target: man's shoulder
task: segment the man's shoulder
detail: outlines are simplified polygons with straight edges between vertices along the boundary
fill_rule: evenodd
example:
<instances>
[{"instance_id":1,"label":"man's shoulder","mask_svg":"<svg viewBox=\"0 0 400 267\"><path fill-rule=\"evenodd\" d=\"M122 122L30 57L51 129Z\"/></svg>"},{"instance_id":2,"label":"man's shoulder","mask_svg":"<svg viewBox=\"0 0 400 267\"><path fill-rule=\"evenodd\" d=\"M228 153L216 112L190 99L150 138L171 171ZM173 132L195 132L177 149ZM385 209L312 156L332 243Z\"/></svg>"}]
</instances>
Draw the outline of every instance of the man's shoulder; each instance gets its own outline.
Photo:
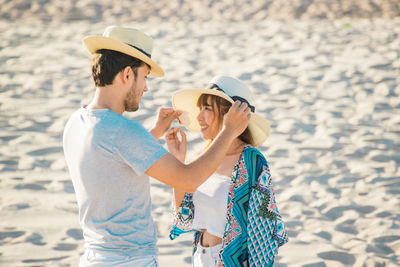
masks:
<instances>
[{"instance_id":1,"label":"man's shoulder","mask_svg":"<svg viewBox=\"0 0 400 267\"><path fill-rule=\"evenodd\" d=\"M142 124L136 120L125 117L121 115L119 119L121 124L121 130L127 130L142 131L146 131Z\"/></svg>"},{"instance_id":2,"label":"man's shoulder","mask_svg":"<svg viewBox=\"0 0 400 267\"><path fill-rule=\"evenodd\" d=\"M134 138L138 140L143 140L143 141L154 138L142 124L136 120L132 119L122 116L121 115L119 119L118 126L117 135L119 136L121 140Z\"/></svg>"},{"instance_id":3,"label":"man's shoulder","mask_svg":"<svg viewBox=\"0 0 400 267\"><path fill-rule=\"evenodd\" d=\"M74 118L75 118L81 114L82 114L83 111L81 110L84 108L80 108L74 111L73 112L70 116L69 119L70 120Z\"/></svg>"},{"instance_id":4,"label":"man's shoulder","mask_svg":"<svg viewBox=\"0 0 400 267\"><path fill-rule=\"evenodd\" d=\"M83 108L78 108L80 109L75 110L69 117L65 125L64 130L64 135L66 130L67 131L72 125L73 125L75 121L77 121L81 114L82 114L82 110L81 109Z\"/></svg>"}]
</instances>

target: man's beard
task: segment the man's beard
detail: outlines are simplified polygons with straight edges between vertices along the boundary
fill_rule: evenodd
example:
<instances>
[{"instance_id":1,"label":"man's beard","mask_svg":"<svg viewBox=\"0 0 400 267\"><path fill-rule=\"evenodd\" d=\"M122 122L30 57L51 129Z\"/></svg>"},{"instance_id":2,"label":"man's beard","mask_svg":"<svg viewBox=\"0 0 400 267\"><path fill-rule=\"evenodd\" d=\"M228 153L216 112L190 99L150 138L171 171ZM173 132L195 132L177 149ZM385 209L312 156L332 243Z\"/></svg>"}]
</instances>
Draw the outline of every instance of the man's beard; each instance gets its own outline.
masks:
<instances>
[{"instance_id":1,"label":"man's beard","mask_svg":"<svg viewBox=\"0 0 400 267\"><path fill-rule=\"evenodd\" d=\"M137 97L136 90L136 84L134 83L132 87L128 92L124 101L125 111L131 112L134 111L138 110L139 106L139 102L136 101Z\"/></svg>"}]
</instances>

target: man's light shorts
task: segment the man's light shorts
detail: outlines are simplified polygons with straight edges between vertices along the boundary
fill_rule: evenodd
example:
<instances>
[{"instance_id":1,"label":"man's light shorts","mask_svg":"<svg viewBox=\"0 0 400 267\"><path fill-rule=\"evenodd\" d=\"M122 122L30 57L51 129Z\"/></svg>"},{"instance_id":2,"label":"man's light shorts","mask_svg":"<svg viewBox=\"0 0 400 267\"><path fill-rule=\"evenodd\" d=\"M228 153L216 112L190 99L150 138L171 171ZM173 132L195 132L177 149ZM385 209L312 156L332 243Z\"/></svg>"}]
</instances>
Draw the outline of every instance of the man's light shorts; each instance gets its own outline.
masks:
<instances>
[{"instance_id":1,"label":"man's light shorts","mask_svg":"<svg viewBox=\"0 0 400 267\"><path fill-rule=\"evenodd\" d=\"M137 256L133 257L117 255L111 253L107 253L99 252L87 249L83 255L81 256L80 263L79 267L107 267L111 266L126 267L133 267L131 266L140 267L158 267L157 257L152 255L146 256Z\"/></svg>"}]
</instances>

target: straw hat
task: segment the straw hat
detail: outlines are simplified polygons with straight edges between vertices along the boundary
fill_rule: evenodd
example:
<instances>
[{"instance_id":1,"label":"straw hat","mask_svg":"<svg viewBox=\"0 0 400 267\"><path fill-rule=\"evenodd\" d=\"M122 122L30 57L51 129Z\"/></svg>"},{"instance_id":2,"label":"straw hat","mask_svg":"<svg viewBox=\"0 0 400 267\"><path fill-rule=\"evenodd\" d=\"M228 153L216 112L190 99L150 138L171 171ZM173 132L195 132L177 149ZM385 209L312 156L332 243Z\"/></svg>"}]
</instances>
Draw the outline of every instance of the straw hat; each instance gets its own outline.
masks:
<instances>
[{"instance_id":1,"label":"straw hat","mask_svg":"<svg viewBox=\"0 0 400 267\"><path fill-rule=\"evenodd\" d=\"M253 139L252 145L255 146L261 145L268 137L270 133L270 127L268 121L261 116L255 113L255 108L251 104L253 101L253 97L249 88L242 82L236 78L225 76L215 76L209 83L208 87L205 89L197 89L181 90L175 93L172 97L173 108L184 111L180 117L182 124L188 129L194 131L200 131L201 128L197 120L197 117L199 113L199 109L197 106L197 102L200 95L205 94L216 95L232 103L237 100L248 103L249 106L252 110L251 117L249 121L248 127Z\"/></svg>"},{"instance_id":2,"label":"straw hat","mask_svg":"<svg viewBox=\"0 0 400 267\"><path fill-rule=\"evenodd\" d=\"M88 36L83 39L84 44L91 54L95 53L100 49L108 49L118 51L139 59L148 64L151 68L149 76L158 77L164 76L164 72L159 65L156 64L151 58L151 54L153 46L153 42L152 38L138 30L133 28L111 26L106 28L102 36Z\"/></svg>"}]
</instances>

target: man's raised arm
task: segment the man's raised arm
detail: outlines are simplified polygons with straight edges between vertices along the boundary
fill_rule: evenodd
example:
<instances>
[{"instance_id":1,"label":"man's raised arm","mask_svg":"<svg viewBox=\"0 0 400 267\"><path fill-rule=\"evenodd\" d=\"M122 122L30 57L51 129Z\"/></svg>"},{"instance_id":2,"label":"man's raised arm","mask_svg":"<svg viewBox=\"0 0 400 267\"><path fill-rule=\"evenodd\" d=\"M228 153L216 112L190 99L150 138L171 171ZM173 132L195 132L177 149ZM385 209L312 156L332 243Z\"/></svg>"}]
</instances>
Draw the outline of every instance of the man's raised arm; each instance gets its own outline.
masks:
<instances>
[{"instance_id":1,"label":"man's raised arm","mask_svg":"<svg viewBox=\"0 0 400 267\"><path fill-rule=\"evenodd\" d=\"M148 175L170 186L186 192L193 192L217 169L225 155L232 141L242 133L246 128L251 114L247 104L236 101L224 117L222 129L218 135L213 141L211 145L195 160L189 164L185 165L178 160L171 154L167 153L149 168L146 172Z\"/></svg>"}]
</instances>

